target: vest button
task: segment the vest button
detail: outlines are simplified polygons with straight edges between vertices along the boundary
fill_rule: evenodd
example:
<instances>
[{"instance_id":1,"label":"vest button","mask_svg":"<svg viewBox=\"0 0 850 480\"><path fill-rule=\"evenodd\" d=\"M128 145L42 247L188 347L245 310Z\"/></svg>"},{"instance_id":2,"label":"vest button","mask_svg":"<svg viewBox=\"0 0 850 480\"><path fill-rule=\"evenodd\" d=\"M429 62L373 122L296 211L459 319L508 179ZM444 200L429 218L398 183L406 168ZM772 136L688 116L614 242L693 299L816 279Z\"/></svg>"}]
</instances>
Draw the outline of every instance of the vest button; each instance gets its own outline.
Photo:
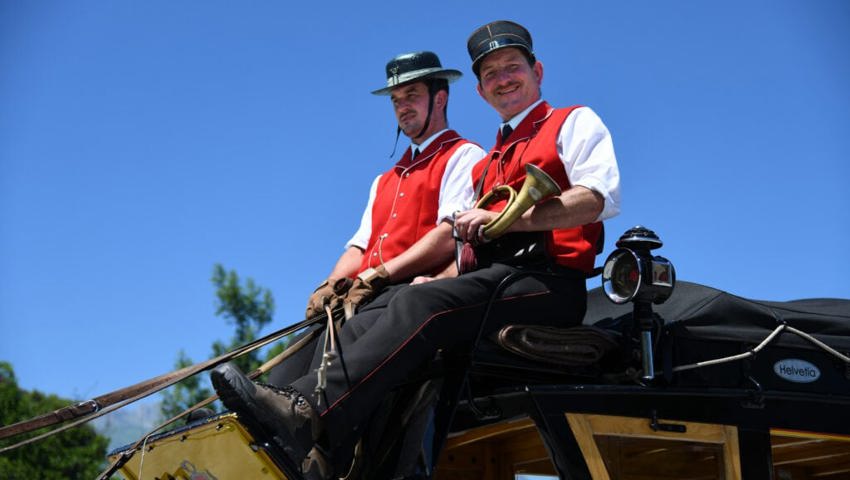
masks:
<instances>
[{"instance_id":1,"label":"vest button","mask_svg":"<svg viewBox=\"0 0 850 480\"><path fill-rule=\"evenodd\" d=\"M397 216L396 212L395 214L394 212L392 215L392 218L396 218Z\"/></svg>"},{"instance_id":2,"label":"vest button","mask_svg":"<svg viewBox=\"0 0 850 480\"><path fill-rule=\"evenodd\" d=\"M399 195L400 197L404 197L404 193L402 191Z\"/></svg>"},{"instance_id":3,"label":"vest button","mask_svg":"<svg viewBox=\"0 0 850 480\"><path fill-rule=\"evenodd\" d=\"M408 172L403 176L408 177L410 176L410 173Z\"/></svg>"}]
</instances>

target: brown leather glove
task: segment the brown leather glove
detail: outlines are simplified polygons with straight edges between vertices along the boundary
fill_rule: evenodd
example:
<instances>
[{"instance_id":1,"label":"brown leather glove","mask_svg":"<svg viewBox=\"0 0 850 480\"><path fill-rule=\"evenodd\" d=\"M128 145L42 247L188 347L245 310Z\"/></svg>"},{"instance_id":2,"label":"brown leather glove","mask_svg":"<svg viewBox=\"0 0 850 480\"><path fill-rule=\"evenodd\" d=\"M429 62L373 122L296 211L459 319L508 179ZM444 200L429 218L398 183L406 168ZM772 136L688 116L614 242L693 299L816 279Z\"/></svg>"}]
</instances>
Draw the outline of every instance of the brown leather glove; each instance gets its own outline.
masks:
<instances>
[{"instance_id":1,"label":"brown leather glove","mask_svg":"<svg viewBox=\"0 0 850 480\"><path fill-rule=\"evenodd\" d=\"M324 306L325 302L327 301L332 310L342 305L343 298L353 283L352 279L346 278L337 279L329 278L319 286L311 295L308 301L305 316L308 319L325 313Z\"/></svg>"},{"instance_id":2,"label":"brown leather glove","mask_svg":"<svg viewBox=\"0 0 850 480\"><path fill-rule=\"evenodd\" d=\"M350 318L354 313L358 307L368 302L378 293L384 288L390 284L389 274L383 265L376 268L370 268L360 273L355 279L344 299L344 306L346 318Z\"/></svg>"}]
</instances>

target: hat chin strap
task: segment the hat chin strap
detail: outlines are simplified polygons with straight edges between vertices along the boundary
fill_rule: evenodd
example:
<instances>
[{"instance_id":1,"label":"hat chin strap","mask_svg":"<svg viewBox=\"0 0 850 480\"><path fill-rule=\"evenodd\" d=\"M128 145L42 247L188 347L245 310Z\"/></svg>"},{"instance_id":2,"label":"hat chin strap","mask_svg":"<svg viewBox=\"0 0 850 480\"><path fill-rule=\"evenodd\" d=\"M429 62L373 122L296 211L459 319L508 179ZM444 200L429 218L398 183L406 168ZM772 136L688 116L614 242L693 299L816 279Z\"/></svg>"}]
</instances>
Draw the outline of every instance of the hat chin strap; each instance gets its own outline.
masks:
<instances>
[{"instance_id":1,"label":"hat chin strap","mask_svg":"<svg viewBox=\"0 0 850 480\"><path fill-rule=\"evenodd\" d=\"M399 137L400 136L401 128L400 126L397 126L397 132L395 140L393 149L389 157L390 158L392 158L395 154Z\"/></svg>"},{"instance_id":2,"label":"hat chin strap","mask_svg":"<svg viewBox=\"0 0 850 480\"><path fill-rule=\"evenodd\" d=\"M429 86L429 100L428 111L425 122L423 127L417 135L411 138L419 138L429 129L431 117L433 110L434 98L436 94L434 83L430 81ZM389 157L392 158L395 154L399 137L402 130L400 126L397 126L397 131L396 138L394 144L393 150Z\"/></svg>"},{"instance_id":3,"label":"hat chin strap","mask_svg":"<svg viewBox=\"0 0 850 480\"><path fill-rule=\"evenodd\" d=\"M418 138L422 136L428 129L430 125L430 122L433 109L434 98L436 93L434 90L434 84L432 81L429 85L429 99L428 112L425 123L420 131L414 138Z\"/></svg>"}]
</instances>

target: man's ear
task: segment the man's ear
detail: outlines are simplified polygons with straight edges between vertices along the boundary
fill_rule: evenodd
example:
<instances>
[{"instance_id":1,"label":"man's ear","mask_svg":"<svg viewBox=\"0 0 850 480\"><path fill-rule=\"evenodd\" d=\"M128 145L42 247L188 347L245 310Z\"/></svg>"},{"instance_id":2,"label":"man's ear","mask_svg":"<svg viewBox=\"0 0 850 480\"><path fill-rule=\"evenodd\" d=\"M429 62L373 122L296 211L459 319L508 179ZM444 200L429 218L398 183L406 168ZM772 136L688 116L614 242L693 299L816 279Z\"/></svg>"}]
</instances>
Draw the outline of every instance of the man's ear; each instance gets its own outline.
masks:
<instances>
[{"instance_id":1,"label":"man's ear","mask_svg":"<svg viewBox=\"0 0 850 480\"><path fill-rule=\"evenodd\" d=\"M538 88L540 86L541 86L543 78L543 66L542 62L538 61L536 61L533 67L533 71L534 71L537 77Z\"/></svg>"},{"instance_id":2,"label":"man's ear","mask_svg":"<svg viewBox=\"0 0 850 480\"><path fill-rule=\"evenodd\" d=\"M434 99L435 105L440 108L444 108L447 103L448 93L444 90L440 90L435 94Z\"/></svg>"},{"instance_id":3,"label":"man's ear","mask_svg":"<svg viewBox=\"0 0 850 480\"><path fill-rule=\"evenodd\" d=\"M486 100L482 91L481 83L479 81L476 85L476 89L478 93L482 98Z\"/></svg>"}]
</instances>

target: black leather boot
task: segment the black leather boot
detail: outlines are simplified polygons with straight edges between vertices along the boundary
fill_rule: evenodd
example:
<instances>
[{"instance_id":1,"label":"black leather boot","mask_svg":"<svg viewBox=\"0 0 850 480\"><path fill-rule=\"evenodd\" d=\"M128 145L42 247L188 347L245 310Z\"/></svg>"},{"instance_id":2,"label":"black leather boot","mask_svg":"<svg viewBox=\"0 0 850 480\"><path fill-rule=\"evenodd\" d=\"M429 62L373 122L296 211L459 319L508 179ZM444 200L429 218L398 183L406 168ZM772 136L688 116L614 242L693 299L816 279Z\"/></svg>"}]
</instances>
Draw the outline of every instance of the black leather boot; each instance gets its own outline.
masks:
<instances>
[{"instance_id":1,"label":"black leather boot","mask_svg":"<svg viewBox=\"0 0 850 480\"><path fill-rule=\"evenodd\" d=\"M269 439L275 442L308 479L325 479L331 469L324 455L318 455L313 447L321 432L320 421L315 411L299 392L291 387L279 388L269 385L253 382L232 364L228 363L215 368L211 373L211 381L221 400L228 409L236 413L241 421L255 437Z\"/></svg>"}]
</instances>

